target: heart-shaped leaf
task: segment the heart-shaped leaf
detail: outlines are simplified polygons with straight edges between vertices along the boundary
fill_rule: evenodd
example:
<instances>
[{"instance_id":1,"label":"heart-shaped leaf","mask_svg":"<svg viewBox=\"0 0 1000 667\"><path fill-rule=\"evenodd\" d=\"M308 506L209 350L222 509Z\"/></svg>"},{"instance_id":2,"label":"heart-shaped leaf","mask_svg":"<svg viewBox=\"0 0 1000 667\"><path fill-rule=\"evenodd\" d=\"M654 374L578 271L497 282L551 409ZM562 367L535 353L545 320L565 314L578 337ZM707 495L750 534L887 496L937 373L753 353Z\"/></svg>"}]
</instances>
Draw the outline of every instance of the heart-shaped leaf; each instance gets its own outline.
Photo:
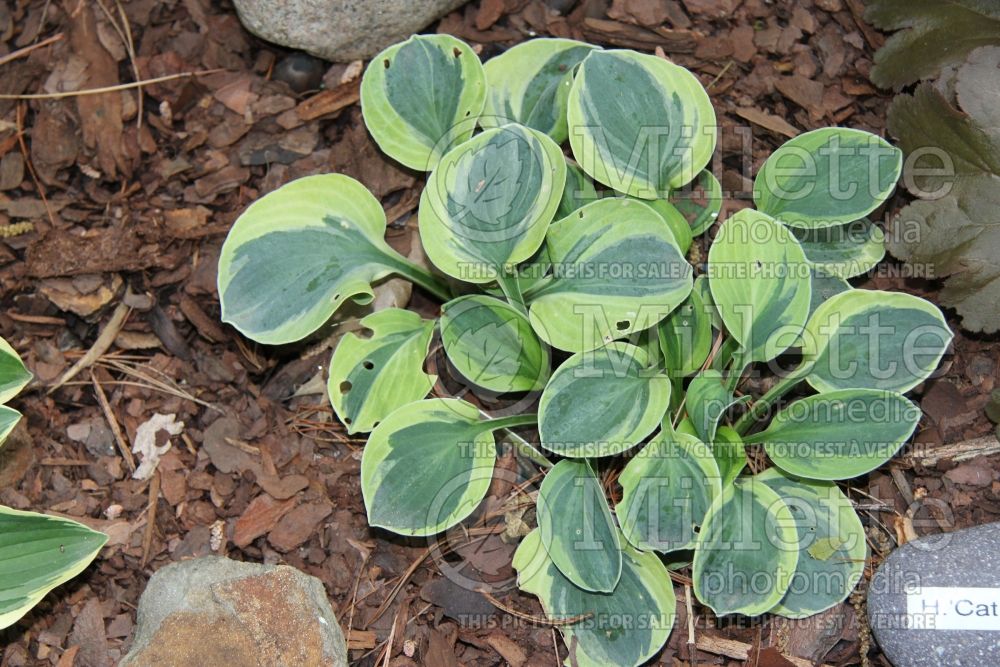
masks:
<instances>
[{"instance_id":1,"label":"heart-shaped leaf","mask_svg":"<svg viewBox=\"0 0 1000 667\"><path fill-rule=\"evenodd\" d=\"M562 575L545 550L539 530L534 530L524 538L515 553L513 561L519 588L538 597L543 609L550 618L564 620L585 616L583 620L558 626L569 652L565 664L577 667L638 667L655 655L667 641L675 620L676 599L667 569L655 554L638 552L622 540L622 570L620 580L612 593L588 592L576 586Z\"/></svg>"},{"instance_id":2,"label":"heart-shaped leaf","mask_svg":"<svg viewBox=\"0 0 1000 667\"><path fill-rule=\"evenodd\" d=\"M624 492L615 509L623 532L630 544L639 549L669 552L693 547L697 533L712 502L722 491L720 472L710 449L696 437L682 433L657 436L628 462L618 478Z\"/></svg>"},{"instance_id":3,"label":"heart-shaped leaf","mask_svg":"<svg viewBox=\"0 0 1000 667\"><path fill-rule=\"evenodd\" d=\"M109 537L72 520L0 507L0 629L11 626L34 606L51 590L79 574L96 556Z\"/></svg>"},{"instance_id":4,"label":"heart-shaped leaf","mask_svg":"<svg viewBox=\"0 0 1000 667\"><path fill-rule=\"evenodd\" d=\"M651 208L638 200L610 198L588 204L566 218L551 225L545 241L554 269L552 275L524 293L530 304L529 318L540 337L558 349L576 352L596 348L609 342L649 328L664 318L689 295L692 283L692 269L681 253L674 237L660 216Z\"/></svg>"},{"instance_id":5,"label":"heart-shaped leaf","mask_svg":"<svg viewBox=\"0 0 1000 667\"><path fill-rule=\"evenodd\" d=\"M444 292L424 269L419 268L392 250L384 240L386 217L377 199L356 180L338 173L299 178L256 200L236 221L223 244L218 265L218 285L223 319L252 340L275 345L299 340L317 330L348 298L364 305L373 299L371 284L395 272L443 296Z\"/></svg>"},{"instance_id":6,"label":"heart-shaped leaf","mask_svg":"<svg viewBox=\"0 0 1000 667\"><path fill-rule=\"evenodd\" d=\"M742 346L742 361L744 365L753 361L768 361L795 343L808 316L811 290L809 266L800 245L788 229L761 212L745 209L736 213L725 221L709 251L709 282L714 302L730 335Z\"/></svg>"},{"instance_id":7,"label":"heart-shaped leaf","mask_svg":"<svg viewBox=\"0 0 1000 667\"><path fill-rule=\"evenodd\" d=\"M478 57L467 44L449 35L416 35L405 41L389 47L373 58L363 76L360 93L364 121L376 142L385 153L406 166L419 171L430 171L449 149L469 139L485 103L486 93L485 73Z\"/></svg>"},{"instance_id":8,"label":"heart-shaped leaf","mask_svg":"<svg viewBox=\"0 0 1000 667\"><path fill-rule=\"evenodd\" d=\"M566 111L567 99L576 66L593 50L600 47L569 39L540 38L525 41L488 61L484 67L489 88L481 123L485 127L497 127L511 122L515 122L547 134L559 144L567 139Z\"/></svg>"},{"instance_id":9,"label":"heart-shaped leaf","mask_svg":"<svg viewBox=\"0 0 1000 667\"><path fill-rule=\"evenodd\" d=\"M771 610L784 596L789 587L799 558L797 532L791 512L774 490L755 478L743 478L724 488L721 495L715 499L707 514L696 544L692 578L694 591L699 600L713 609L717 616L733 613L755 616Z\"/></svg>"},{"instance_id":10,"label":"heart-shaped leaf","mask_svg":"<svg viewBox=\"0 0 1000 667\"><path fill-rule=\"evenodd\" d=\"M865 273L877 265L885 255L884 234L879 228L866 218L843 225L809 229L793 227L792 231L800 243L808 261L816 268L830 275L835 275L845 279Z\"/></svg>"},{"instance_id":11,"label":"heart-shaped leaf","mask_svg":"<svg viewBox=\"0 0 1000 667\"><path fill-rule=\"evenodd\" d=\"M441 314L441 339L448 358L460 373L473 384L498 393L533 391L542 389L548 379L550 359L547 347L541 343L524 314L505 302L483 295L467 295L443 304Z\"/></svg>"},{"instance_id":12,"label":"heart-shaped leaf","mask_svg":"<svg viewBox=\"0 0 1000 667\"><path fill-rule=\"evenodd\" d=\"M579 68L570 91L568 106L569 139L574 158L591 177L619 192L644 199L666 198L669 192L690 182L709 161L716 144L716 119L709 95L691 72L662 58L626 50L592 51Z\"/></svg>"},{"instance_id":13,"label":"heart-shaped leaf","mask_svg":"<svg viewBox=\"0 0 1000 667\"><path fill-rule=\"evenodd\" d=\"M648 360L644 351L632 345L617 342L593 351L575 354L565 361L553 374L541 397L539 407L539 430L542 446L562 456L574 458L611 456L622 453L639 443L658 426L669 404L670 382L665 376L652 374L646 369Z\"/></svg>"},{"instance_id":14,"label":"heart-shaped leaf","mask_svg":"<svg viewBox=\"0 0 1000 667\"><path fill-rule=\"evenodd\" d=\"M772 468L757 475L756 479L774 490L789 509L797 528L799 555L796 570L788 590L780 603L770 611L789 618L805 618L824 611L845 600L863 576L867 553L866 539L864 529L850 501L835 484L795 479Z\"/></svg>"},{"instance_id":15,"label":"heart-shaped leaf","mask_svg":"<svg viewBox=\"0 0 1000 667\"><path fill-rule=\"evenodd\" d=\"M705 232L717 219L722 207L723 199L721 185L716 177L709 170L702 170L692 182L680 189L672 191L668 200L678 209L688 222L693 236L698 236Z\"/></svg>"},{"instance_id":16,"label":"heart-shaped leaf","mask_svg":"<svg viewBox=\"0 0 1000 667\"><path fill-rule=\"evenodd\" d=\"M754 181L754 200L759 210L787 224L808 228L843 225L867 216L885 201L894 189L902 168L902 152L874 134L859 130L833 127L806 132L783 144L765 162Z\"/></svg>"},{"instance_id":17,"label":"heart-shaped leaf","mask_svg":"<svg viewBox=\"0 0 1000 667\"><path fill-rule=\"evenodd\" d=\"M515 265L528 259L539 249L560 202L565 182L566 161L557 144L544 134L519 125L508 125L485 131L446 154L432 173L422 194L419 207L419 229L424 248L431 261L445 273L466 282L483 283L492 281Z\"/></svg>"},{"instance_id":18,"label":"heart-shaped leaf","mask_svg":"<svg viewBox=\"0 0 1000 667\"><path fill-rule=\"evenodd\" d=\"M423 363L428 351L434 327L433 320L424 320L414 312L393 308L389 308L362 318L360 325L371 332L370 338L362 338L352 333L346 334L339 342L331 358L328 393L337 416L347 427L349 433L367 432L396 409L408 403L424 398L434 385L437 377L423 372Z\"/></svg>"},{"instance_id":19,"label":"heart-shaped leaf","mask_svg":"<svg viewBox=\"0 0 1000 667\"><path fill-rule=\"evenodd\" d=\"M537 518L543 546L560 572L575 585L588 591L609 593L614 591L622 571L622 560L619 533L613 519L602 487L589 463L584 460L564 459L556 464L546 475L539 489L537 507Z\"/></svg>"},{"instance_id":20,"label":"heart-shaped leaf","mask_svg":"<svg viewBox=\"0 0 1000 667\"><path fill-rule=\"evenodd\" d=\"M746 442L762 442L772 461L786 472L804 478L822 480L850 479L871 471L889 460L913 433L921 416L921 410L901 394L889 391L869 389L846 389L815 395L794 402L776 414L766 430L745 437Z\"/></svg>"},{"instance_id":21,"label":"heart-shaped leaf","mask_svg":"<svg viewBox=\"0 0 1000 667\"><path fill-rule=\"evenodd\" d=\"M852 388L870 388L906 392L930 376L935 370L948 347L953 335L939 309L928 301L906 293L855 289L832 296L815 310L802 333L804 361L813 365L807 381L820 392Z\"/></svg>"}]
</instances>

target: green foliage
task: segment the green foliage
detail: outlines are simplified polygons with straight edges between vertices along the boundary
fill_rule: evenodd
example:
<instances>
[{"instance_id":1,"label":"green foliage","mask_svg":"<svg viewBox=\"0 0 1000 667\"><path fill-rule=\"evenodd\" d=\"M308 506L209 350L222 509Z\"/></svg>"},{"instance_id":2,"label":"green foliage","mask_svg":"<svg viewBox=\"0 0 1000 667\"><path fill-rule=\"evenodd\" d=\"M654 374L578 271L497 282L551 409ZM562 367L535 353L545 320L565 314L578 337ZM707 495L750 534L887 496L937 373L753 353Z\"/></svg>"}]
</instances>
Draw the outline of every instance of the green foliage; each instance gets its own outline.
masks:
<instances>
[{"instance_id":1,"label":"green foliage","mask_svg":"<svg viewBox=\"0 0 1000 667\"><path fill-rule=\"evenodd\" d=\"M72 520L0 506L0 629L9 627L29 611L51 590L79 574L90 564L107 540L107 536ZM10 400L31 381L32 376L15 351L4 339L0 338L0 403ZM22 416L17 411L4 405L0 405L0 447Z\"/></svg>"},{"instance_id":2,"label":"green foliage","mask_svg":"<svg viewBox=\"0 0 1000 667\"><path fill-rule=\"evenodd\" d=\"M347 300L371 302L373 284L392 275L409 279L443 303L437 322L389 308L360 321L370 336L347 334L333 353L329 389L335 411L353 433L371 431L362 459L361 486L370 523L405 536L428 536L448 530L476 513L487 522L508 513L510 499L485 497L508 481L513 467L496 465L502 451L517 457L519 472L538 471L536 513L519 510L530 528L513 558L520 588L539 597L544 611L559 620L572 665L640 665L661 649L673 626L675 597L662 554L677 568L691 567L695 595L718 614L809 616L845 599L856 582L866 550L852 506L830 480L848 479L884 464L913 433L920 411L901 394L931 376L952 337L938 308L914 296L855 289L846 280L870 270L883 257L883 232L870 217L896 187L901 151L859 129L829 128L803 134L779 149L756 174L756 209L723 214L720 182L706 168L716 145L715 114L697 77L662 58L561 40L529 40L480 67L453 37L414 37L371 61L362 93L366 124L387 155L429 173L420 201L418 228L430 268L406 260L386 245L383 207L358 183L344 176L308 176L266 195L241 215L223 246L218 280L224 317L260 343L290 342L311 335ZM461 384L461 397L425 398L436 378L424 370L427 353L444 348L427 366L448 380L435 385L436 397ZM767 452L773 466L758 475L748 472L747 444ZM779 354L794 370L750 384L746 374L766 373ZM774 405L794 388L810 394L772 412ZM715 225L715 242L699 237Z\"/></svg>"}]
</instances>

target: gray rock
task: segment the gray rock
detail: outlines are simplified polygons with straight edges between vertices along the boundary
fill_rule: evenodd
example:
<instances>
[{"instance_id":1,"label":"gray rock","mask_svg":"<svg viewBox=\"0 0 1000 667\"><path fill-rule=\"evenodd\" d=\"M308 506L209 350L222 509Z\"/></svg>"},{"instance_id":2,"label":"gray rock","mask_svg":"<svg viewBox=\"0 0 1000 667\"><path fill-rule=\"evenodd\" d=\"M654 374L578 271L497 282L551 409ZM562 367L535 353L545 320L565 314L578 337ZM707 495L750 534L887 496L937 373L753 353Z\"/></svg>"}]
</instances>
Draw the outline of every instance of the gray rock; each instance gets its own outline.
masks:
<instances>
[{"instance_id":1,"label":"gray rock","mask_svg":"<svg viewBox=\"0 0 1000 667\"><path fill-rule=\"evenodd\" d=\"M271 566L240 562L221 557L211 556L175 563L158 570L149 581L139 603L136 631L131 650L119 664L123 667L202 667L206 665L261 665L289 667L320 665L347 667L346 645L321 581L288 566Z\"/></svg>"},{"instance_id":2,"label":"gray rock","mask_svg":"<svg viewBox=\"0 0 1000 667\"><path fill-rule=\"evenodd\" d=\"M868 600L869 623L882 650L895 667L981 667L1000 665L1000 522L925 538L907 544L893 552L880 567L871 581Z\"/></svg>"},{"instance_id":3,"label":"gray rock","mask_svg":"<svg viewBox=\"0 0 1000 667\"><path fill-rule=\"evenodd\" d=\"M234 0L239 17L248 30L263 39L288 47L302 50L324 59L340 62L369 58L388 46L406 38L467 1L462 0Z\"/></svg>"}]
</instances>

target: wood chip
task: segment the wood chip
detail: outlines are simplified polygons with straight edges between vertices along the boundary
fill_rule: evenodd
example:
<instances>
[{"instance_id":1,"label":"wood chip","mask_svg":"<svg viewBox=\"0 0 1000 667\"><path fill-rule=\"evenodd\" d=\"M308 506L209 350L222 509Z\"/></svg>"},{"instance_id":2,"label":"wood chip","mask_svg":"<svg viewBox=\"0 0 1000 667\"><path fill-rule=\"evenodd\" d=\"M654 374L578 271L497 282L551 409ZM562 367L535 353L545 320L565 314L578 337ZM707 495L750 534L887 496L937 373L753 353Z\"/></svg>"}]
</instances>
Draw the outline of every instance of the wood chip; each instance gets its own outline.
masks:
<instances>
[{"instance_id":1,"label":"wood chip","mask_svg":"<svg viewBox=\"0 0 1000 667\"><path fill-rule=\"evenodd\" d=\"M777 134L792 138L800 134L799 130L780 117L752 107L742 107L736 109L736 114L742 118L756 125L758 125Z\"/></svg>"},{"instance_id":2,"label":"wood chip","mask_svg":"<svg viewBox=\"0 0 1000 667\"><path fill-rule=\"evenodd\" d=\"M300 103L296 108L297 115L304 121L312 120L338 111L357 102L360 97L360 81L354 81L328 90L322 91Z\"/></svg>"}]
</instances>

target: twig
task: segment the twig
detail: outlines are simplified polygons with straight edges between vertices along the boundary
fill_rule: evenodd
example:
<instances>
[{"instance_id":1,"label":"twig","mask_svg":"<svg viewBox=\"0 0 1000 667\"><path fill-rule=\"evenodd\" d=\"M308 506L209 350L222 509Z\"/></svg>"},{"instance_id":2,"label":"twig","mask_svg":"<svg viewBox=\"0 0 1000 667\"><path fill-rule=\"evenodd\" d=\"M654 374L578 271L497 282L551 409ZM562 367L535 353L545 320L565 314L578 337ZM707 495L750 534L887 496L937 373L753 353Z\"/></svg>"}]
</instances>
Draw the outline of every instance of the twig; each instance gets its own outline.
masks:
<instances>
[{"instance_id":1,"label":"twig","mask_svg":"<svg viewBox=\"0 0 1000 667\"><path fill-rule=\"evenodd\" d=\"M158 500L160 489L160 474L157 470L153 476L149 488L149 495L147 515L147 524L145 528L143 539L143 552L140 564L140 568L145 568L148 561L155 524L156 515Z\"/></svg>"},{"instance_id":2,"label":"twig","mask_svg":"<svg viewBox=\"0 0 1000 667\"><path fill-rule=\"evenodd\" d=\"M90 376L99 403L109 424L118 447L131 472L135 473L136 467L133 456L129 447L123 436L120 426L113 412L105 394L105 393L92 369Z\"/></svg>"},{"instance_id":3,"label":"twig","mask_svg":"<svg viewBox=\"0 0 1000 667\"><path fill-rule=\"evenodd\" d=\"M583 614L565 618L554 618L546 616L537 616L523 612L517 610L507 606L483 588L476 590L482 595L492 604L499 609L511 615L526 621L537 625L554 626L562 626L575 624L592 617L594 612L587 612Z\"/></svg>"},{"instance_id":4,"label":"twig","mask_svg":"<svg viewBox=\"0 0 1000 667\"><path fill-rule=\"evenodd\" d=\"M22 104L17 105L15 113L17 140L26 166L45 208L50 224L54 227L56 226L54 216L48 201L44 187L40 181L35 170L28 150L24 138L24 119L26 106Z\"/></svg>"},{"instance_id":5,"label":"twig","mask_svg":"<svg viewBox=\"0 0 1000 667\"><path fill-rule=\"evenodd\" d=\"M688 645L689 657L693 664L697 665L696 652L696 641L692 597L691 587L685 583L684 587L688 632Z\"/></svg>"},{"instance_id":6,"label":"twig","mask_svg":"<svg viewBox=\"0 0 1000 667\"><path fill-rule=\"evenodd\" d=\"M88 95L102 94L135 88L190 77L202 76L225 71L221 68L207 70L193 71L169 75L123 84L73 91L68 91L53 93L25 94L0 94L0 100L23 100L58 99Z\"/></svg>"},{"instance_id":7,"label":"twig","mask_svg":"<svg viewBox=\"0 0 1000 667\"><path fill-rule=\"evenodd\" d=\"M77 375L81 371L94 363L110 348L122 327L131 309L123 302L118 304L110 319L91 348L69 369L50 387L47 393L50 394Z\"/></svg>"},{"instance_id":8,"label":"twig","mask_svg":"<svg viewBox=\"0 0 1000 667\"><path fill-rule=\"evenodd\" d=\"M738 660L747 660L751 649L752 645L740 641L711 636L703 636L697 640L697 649L716 655L720 655ZM809 660L793 656L782 654L785 659L797 667L832 667L825 663L818 665Z\"/></svg>"},{"instance_id":9,"label":"twig","mask_svg":"<svg viewBox=\"0 0 1000 667\"><path fill-rule=\"evenodd\" d=\"M137 81L142 79L135 59L136 56L129 23L120 3L116 0L116 4L125 29L121 28L105 5L103 0L98 0L98 5L113 28L120 38L129 57L130 63ZM140 87L137 92L137 128L141 128L143 111L143 93Z\"/></svg>"},{"instance_id":10,"label":"twig","mask_svg":"<svg viewBox=\"0 0 1000 667\"><path fill-rule=\"evenodd\" d=\"M22 48L0 57L0 66L4 65L10 62L25 56L31 52L62 40L64 37L64 33L58 33L39 42Z\"/></svg>"}]
</instances>

